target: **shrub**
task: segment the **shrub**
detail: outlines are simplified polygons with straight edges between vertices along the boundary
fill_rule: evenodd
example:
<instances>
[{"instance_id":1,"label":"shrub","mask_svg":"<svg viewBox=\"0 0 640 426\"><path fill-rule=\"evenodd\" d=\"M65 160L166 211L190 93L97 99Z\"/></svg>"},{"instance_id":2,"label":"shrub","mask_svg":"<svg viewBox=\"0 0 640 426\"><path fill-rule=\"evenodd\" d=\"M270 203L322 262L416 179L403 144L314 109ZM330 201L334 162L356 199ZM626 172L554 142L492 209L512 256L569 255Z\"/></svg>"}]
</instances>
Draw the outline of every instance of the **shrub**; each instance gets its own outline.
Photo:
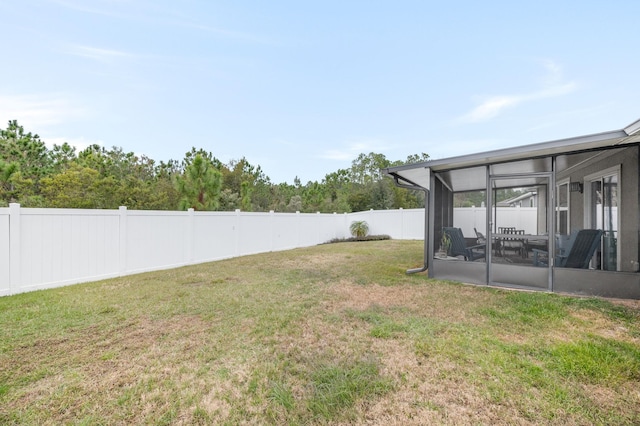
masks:
<instances>
[{"instance_id":1,"label":"shrub","mask_svg":"<svg viewBox=\"0 0 640 426\"><path fill-rule=\"evenodd\" d=\"M367 235L369 231L369 227L366 221L355 221L350 224L350 229L351 235L357 238L361 238L367 236Z\"/></svg>"},{"instance_id":2,"label":"shrub","mask_svg":"<svg viewBox=\"0 0 640 426\"><path fill-rule=\"evenodd\" d=\"M365 237L361 237L339 238L335 238L330 240L325 243L327 244L332 243L349 242L353 242L374 241L389 240L392 238L388 235L383 234L381 235L369 235Z\"/></svg>"}]
</instances>

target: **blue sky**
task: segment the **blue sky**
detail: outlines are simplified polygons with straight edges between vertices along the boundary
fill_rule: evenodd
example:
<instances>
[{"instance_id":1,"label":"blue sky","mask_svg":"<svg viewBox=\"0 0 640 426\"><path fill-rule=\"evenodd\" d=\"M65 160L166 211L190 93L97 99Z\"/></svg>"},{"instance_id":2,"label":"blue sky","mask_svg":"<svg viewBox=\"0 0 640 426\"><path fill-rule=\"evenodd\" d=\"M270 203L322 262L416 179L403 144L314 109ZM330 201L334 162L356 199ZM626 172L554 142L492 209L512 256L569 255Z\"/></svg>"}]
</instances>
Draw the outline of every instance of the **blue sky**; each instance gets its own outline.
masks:
<instances>
[{"instance_id":1,"label":"blue sky","mask_svg":"<svg viewBox=\"0 0 640 426\"><path fill-rule=\"evenodd\" d=\"M0 70L0 127L13 118L49 144L67 142L82 148L92 143L118 147L159 160L181 159L192 146L205 149L224 162L244 156L277 183L300 177L303 183L348 166L359 153L378 152L395 161L420 152L439 158L619 129L640 118L639 1L433 1L324 1L0 0L0 36L4 60Z\"/></svg>"}]
</instances>

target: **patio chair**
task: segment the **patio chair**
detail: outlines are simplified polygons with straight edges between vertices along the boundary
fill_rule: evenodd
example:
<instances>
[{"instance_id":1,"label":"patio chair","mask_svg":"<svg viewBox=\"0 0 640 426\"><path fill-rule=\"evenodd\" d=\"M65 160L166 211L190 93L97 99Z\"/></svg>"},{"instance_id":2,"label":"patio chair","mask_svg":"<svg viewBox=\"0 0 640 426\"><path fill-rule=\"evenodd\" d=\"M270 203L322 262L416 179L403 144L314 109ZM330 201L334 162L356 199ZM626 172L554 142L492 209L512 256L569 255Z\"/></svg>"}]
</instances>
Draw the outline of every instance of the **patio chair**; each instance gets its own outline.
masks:
<instances>
[{"instance_id":1,"label":"patio chair","mask_svg":"<svg viewBox=\"0 0 640 426\"><path fill-rule=\"evenodd\" d=\"M460 228L450 227L443 227L443 231L449 236L451 243L449 254L452 256L463 256L466 261L474 261L478 259L485 258L485 245L483 244L468 246L465 240L462 232Z\"/></svg>"},{"instance_id":2,"label":"patio chair","mask_svg":"<svg viewBox=\"0 0 640 426\"><path fill-rule=\"evenodd\" d=\"M555 256L555 266L569 268L588 269L590 261L600 244L600 240L603 233L603 230L582 229L572 234L566 249L558 249L559 253ZM548 266L548 252L541 250L533 249L534 257L534 266Z\"/></svg>"},{"instance_id":3,"label":"patio chair","mask_svg":"<svg viewBox=\"0 0 640 426\"><path fill-rule=\"evenodd\" d=\"M507 250L511 250L518 254L523 258L527 257L526 256L525 245L525 239L521 237L507 237L501 239L500 249L502 257L505 257ZM514 228L503 228L502 233L512 235L524 235L524 230L518 230Z\"/></svg>"},{"instance_id":4,"label":"patio chair","mask_svg":"<svg viewBox=\"0 0 640 426\"><path fill-rule=\"evenodd\" d=\"M476 235L477 239L477 244L479 245L483 245L483 247L486 243L486 236L475 228L474 227L474 231ZM499 255L500 255L500 250L501 248L500 244L500 240L494 238L491 244L494 254Z\"/></svg>"}]
</instances>

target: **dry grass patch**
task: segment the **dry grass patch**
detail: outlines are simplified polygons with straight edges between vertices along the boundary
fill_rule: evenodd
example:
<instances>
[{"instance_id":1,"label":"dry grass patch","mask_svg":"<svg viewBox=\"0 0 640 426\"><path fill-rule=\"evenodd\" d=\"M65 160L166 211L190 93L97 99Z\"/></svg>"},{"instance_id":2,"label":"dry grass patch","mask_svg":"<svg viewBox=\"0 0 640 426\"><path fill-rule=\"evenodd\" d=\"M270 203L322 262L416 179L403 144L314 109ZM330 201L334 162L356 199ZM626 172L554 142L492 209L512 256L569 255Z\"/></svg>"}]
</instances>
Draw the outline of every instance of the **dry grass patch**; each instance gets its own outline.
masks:
<instances>
[{"instance_id":1,"label":"dry grass patch","mask_svg":"<svg viewBox=\"0 0 640 426\"><path fill-rule=\"evenodd\" d=\"M253 256L10 297L0 299L0 424L541 424L640 424L640 380L639 309L596 299L582 299L535 293L518 293L429 280L423 275L406 276L403 271L422 262L422 242L383 241L320 245L311 248Z\"/></svg>"},{"instance_id":2,"label":"dry grass patch","mask_svg":"<svg viewBox=\"0 0 640 426\"><path fill-rule=\"evenodd\" d=\"M582 331L586 330L590 333L606 338L637 344L640 344L640 335L632 335L628 326L614 320L609 316L601 312L590 310L579 310L571 312L572 318L576 319L579 326ZM570 324L577 322L571 320ZM571 326L575 329L578 326ZM568 335L566 339L571 338Z\"/></svg>"},{"instance_id":3,"label":"dry grass patch","mask_svg":"<svg viewBox=\"0 0 640 426\"><path fill-rule=\"evenodd\" d=\"M423 316L456 322L474 319L480 321L484 318L477 313L477 307L493 297L490 293L484 293L478 294L477 288L459 285L455 292L449 291L447 286L386 286L375 284L364 285L355 283L348 279L341 279L338 283L330 287L328 291L334 297L330 297L326 305L327 309L332 311L353 310L362 311L374 306L378 306L386 308L402 308L410 312L418 312Z\"/></svg>"}]
</instances>

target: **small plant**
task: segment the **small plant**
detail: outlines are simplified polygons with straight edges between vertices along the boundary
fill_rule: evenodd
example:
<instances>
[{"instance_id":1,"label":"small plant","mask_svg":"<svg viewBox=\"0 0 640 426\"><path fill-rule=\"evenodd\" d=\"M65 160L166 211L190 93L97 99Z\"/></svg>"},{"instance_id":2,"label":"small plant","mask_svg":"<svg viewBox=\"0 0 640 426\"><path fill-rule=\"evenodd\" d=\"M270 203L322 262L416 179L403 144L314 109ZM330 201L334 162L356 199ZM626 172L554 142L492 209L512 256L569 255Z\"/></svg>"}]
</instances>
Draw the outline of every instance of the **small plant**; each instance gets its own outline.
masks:
<instances>
[{"instance_id":1,"label":"small plant","mask_svg":"<svg viewBox=\"0 0 640 426\"><path fill-rule=\"evenodd\" d=\"M369 227L366 221L355 221L350 224L350 229L351 235L357 238L361 238L367 236L367 235L369 231Z\"/></svg>"},{"instance_id":2,"label":"small plant","mask_svg":"<svg viewBox=\"0 0 640 426\"><path fill-rule=\"evenodd\" d=\"M451 238L449 234L447 232L443 231L441 239L441 247L440 249L445 255L449 253L449 250L451 246Z\"/></svg>"}]
</instances>

